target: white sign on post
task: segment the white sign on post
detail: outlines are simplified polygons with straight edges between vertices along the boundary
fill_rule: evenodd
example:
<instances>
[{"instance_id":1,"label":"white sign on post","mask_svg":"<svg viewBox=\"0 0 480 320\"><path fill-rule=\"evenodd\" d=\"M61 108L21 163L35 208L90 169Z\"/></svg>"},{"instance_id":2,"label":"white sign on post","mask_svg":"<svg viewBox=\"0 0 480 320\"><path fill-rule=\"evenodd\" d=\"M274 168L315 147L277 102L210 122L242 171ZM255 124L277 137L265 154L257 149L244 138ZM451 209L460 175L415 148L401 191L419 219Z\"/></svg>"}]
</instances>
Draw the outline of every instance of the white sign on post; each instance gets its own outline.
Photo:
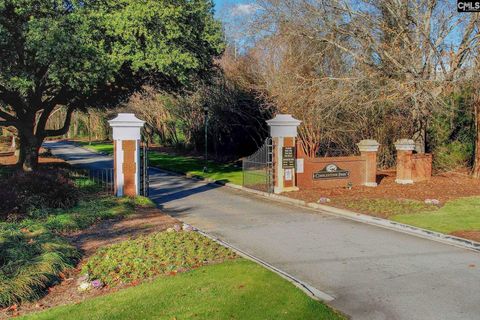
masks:
<instances>
[{"instance_id":1,"label":"white sign on post","mask_svg":"<svg viewBox=\"0 0 480 320\"><path fill-rule=\"evenodd\" d=\"M291 181L293 178L293 169L285 169L285 180L287 181Z\"/></svg>"},{"instance_id":2,"label":"white sign on post","mask_svg":"<svg viewBox=\"0 0 480 320\"><path fill-rule=\"evenodd\" d=\"M296 172L299 173L304 173L304 159L296 159Z\"/></svg>"}]
</instances>

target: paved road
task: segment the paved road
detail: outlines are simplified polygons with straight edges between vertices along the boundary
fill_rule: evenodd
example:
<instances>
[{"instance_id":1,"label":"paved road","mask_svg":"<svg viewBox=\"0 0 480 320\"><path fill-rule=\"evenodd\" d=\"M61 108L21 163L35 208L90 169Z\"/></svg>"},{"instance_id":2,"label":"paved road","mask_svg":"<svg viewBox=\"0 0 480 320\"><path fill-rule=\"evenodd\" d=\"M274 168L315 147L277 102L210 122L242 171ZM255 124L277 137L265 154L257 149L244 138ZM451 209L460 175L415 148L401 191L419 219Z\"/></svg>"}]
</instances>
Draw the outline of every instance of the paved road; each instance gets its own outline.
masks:
<instances>
[{"instance_id":1,"label":"paved road","mask_svg":"<svg viewBox=\"0 0 480 320\"><path fill-rule=\"evenodd\" d=\"M346 219L273 202L239 191L207 184L156 171L151 173L151 197L164 211L213 235L293 275L336 298L329 304L356 319L376 320L381 319L434 320L447 319L480 319L480 254L463 249ZM106 159L67 144L50 144L54 149L54 153L83 165L112 165Z\"/></svg>"}]
</instances>

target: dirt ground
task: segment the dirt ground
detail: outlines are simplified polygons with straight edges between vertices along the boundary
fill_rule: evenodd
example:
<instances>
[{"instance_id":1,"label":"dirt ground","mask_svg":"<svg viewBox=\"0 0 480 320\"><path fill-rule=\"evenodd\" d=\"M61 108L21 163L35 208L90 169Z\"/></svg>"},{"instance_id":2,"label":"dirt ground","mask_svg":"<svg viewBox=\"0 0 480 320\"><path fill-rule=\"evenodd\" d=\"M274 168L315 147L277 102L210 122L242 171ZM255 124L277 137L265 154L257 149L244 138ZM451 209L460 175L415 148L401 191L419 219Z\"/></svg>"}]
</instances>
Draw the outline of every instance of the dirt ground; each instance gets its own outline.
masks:
<instances>
[{"instance_id":1,"label":"dirt ground","mask_svg":"<svg viewBox=\"0 0 480 320\"><path fill-rule=\"evenodd\" d=\"M473 240L479 242L480 242L480 231L454 231L456 232L452 232L451 235L462 238Z\"/></svg>"},{"instance_id":2,"label":"dirt ground","mask_svg":"<svg viewBox=\"0 0 480 320\"><path fill-rule=\"evenodd\" d=\"M473 179L468 176L466 172L457 172L441 174L432 177L430 181L419 182L412 185L400 185L395 183L395 171L380 171L377 177L378 187L368 187L360 186L354 187L350 190L346 188L320 189L305 190L289 193L288 196L310 202L316 202L322 197L334 199L352 200L362 198L368 198L409 199L423 201L427 199L438 199L442 204L450 200L462 197L473 196L480 196L480 180Z\"/></svg>"},{"instance_id":3,"label":"dirt ground","mask_svg":"<svg viewBox=\"0 0 480 320\"><path fill-rule=\"evenodd\" d=\"M116 219L103 221L92 227L66 236L83 254L82 259L75 269L68 270L64 272L61 282L48 289L48 293L41 299L32 303L26 303L20 306L2 310L0 312L0 319L39 311L60 305L78 303L86 299L114 292L123 288L122 285L113 289L105 287L100 289L94 289L87 292L78 292L78 286L82 264L85 261L99 248L111 244L138 237L150 233L163 231L177 224L181 225L181 222L169 216L162 213L157 208L141 208L136 210L135 214L123 219Z\"/></svg>"},{"instance_id":4,"label":"dirt ground","mask_svg":"<svg viewBox=\"0 0 480 320\"><path fill-rule=\"evenodd\" d=\"M15 156L0 156L0 165L8 166L17 164L17 157ZM44 156L40 155L39 159L39 163L41 164L60 163L64 163L64 160L56 158L49 156ZM41 154L43 154L48 151L42 148L40 151Z\"/></svg>"}]
</instances>

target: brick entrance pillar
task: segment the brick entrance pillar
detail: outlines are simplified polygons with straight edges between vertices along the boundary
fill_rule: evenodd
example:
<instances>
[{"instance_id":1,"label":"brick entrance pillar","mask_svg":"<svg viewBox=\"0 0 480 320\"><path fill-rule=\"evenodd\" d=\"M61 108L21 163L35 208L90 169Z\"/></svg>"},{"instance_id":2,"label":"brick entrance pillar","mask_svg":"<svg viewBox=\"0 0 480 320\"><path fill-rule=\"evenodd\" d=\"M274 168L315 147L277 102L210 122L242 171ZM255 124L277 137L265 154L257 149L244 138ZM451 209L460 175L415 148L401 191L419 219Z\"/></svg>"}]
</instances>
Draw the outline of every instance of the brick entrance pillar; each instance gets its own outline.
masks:
<instances>
[{"instance_id":1,"label":"brick entrance pillar","mask_svg":"<svg viewBox=\"0 0 480 320\"><path fill-rule=\"evenodd\" d=\"M376 178L377 168L377 154L380 144L375 140L361 140L357 145L360 151L362 156L366 158L366 170L364 186L375 187L377 186Z\"/></svg>"},{"instance_id":2,"label":"brick entrance pillar","mask_svg":"<svg viewBox=\"0 0 480 320\"><path fill-rule=\"evenodd\" d=\"M115 193L117 197L126 196L135 196L139 195L140 189L140 145L141 135L140 131L145 122L136 118L134 114L128 113L120 113L115 119L108 121L113 130L114 152L114 177Z\"/></svg>"},{"instance_id":3,"label":"brick entrance pillar","mask_svg":"<svg viewBox=\"0 0 480 320\"><path fill-rule=\"evenodd\" d=\"M412 154L415 147L415 142L410 139L399 139L395 144L397 152L397 169L396 178L395 182L399 184L413 184L413 180L412 171L413 167Z\"/></svg>"},{"instance_id":4,"label":"brick entrance pillar","mask_svg":"<svg viewBox=\"0 0 480 320\"><path fill-rule=\"evenodd\" d=\"M290 115L280 114L273 119L266 122L270 127L270 132L273 144L273 159L274 181L274 193L279 193L298 190L296 183L296 147L297 129L301 122Z\"/></svg>"}]
</instances>

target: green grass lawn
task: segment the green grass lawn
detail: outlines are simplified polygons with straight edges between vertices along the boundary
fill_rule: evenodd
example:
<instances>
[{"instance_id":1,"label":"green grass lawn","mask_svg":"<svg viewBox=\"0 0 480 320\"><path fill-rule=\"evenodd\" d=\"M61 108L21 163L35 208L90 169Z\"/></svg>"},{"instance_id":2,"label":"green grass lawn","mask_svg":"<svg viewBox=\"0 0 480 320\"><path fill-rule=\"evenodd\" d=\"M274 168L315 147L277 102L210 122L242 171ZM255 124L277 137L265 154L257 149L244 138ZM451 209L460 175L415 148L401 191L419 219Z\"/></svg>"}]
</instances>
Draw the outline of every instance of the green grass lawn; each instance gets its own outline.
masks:
<instances>
[{"instance_id":1,"label":"green grass lawn","mask_svg":"<svg viewBox=\"0 0 480 320\"><path fill-rule=\"evenodd\" d=\"M469 197L448 201L444 206L437 210L428 212L422 211L415 213L395 215L391 217L392 220L411 225L448 234L457 231L471 231L480 230L480 197Z\"/></svg>"},{"instance_id":2,"label":"green grass lawn","mask_svg":"<svg viewBox=\"0 0 480 320\"><path fill-rule=\"evenodd\" d=\"M113 143L111 142L90 142L92 143L82 141L81 142L77 142L81 145L86 148L97 152L101 152L109 154L113 154Z\"/></svg>"},{"instance_id":3,"label":"green grass lawn","mask_svg":"<svg viewBox=\"0 0 480 320\"><path fill-rule=\"evenodd\" d=\"M149 152L149 162L151 166L162 168L191 176L213 179L213 180L233 183L242 186L243 180L242 168L229 164L223 164L210 161L208 163L208 168L207 172L202 172L205 164L203 159L193 157L165 154L167 153L153 152ZM83 146L91 150L99 152L104 152L109 154L113 154L113 147L112 143L97 142L93 142L90 144L87 142L80 142Z\"/></svg>"},{"instance_id":4,"label":"green grass lawn","mask_svg":"<svg viewBox=\"0 0 480 320\"><path fill-rule=\"evenodd\" d=\"M202 172L205 165L203 160L198 158L182 156L171 155L164 153L154 152L150 152L149 157L149 162L151 166L162 168L173 171L186 174L190 176L196 176L220 181L233 183L238 185L242 185L243 179L242 168L229 164L223 164L212 162L208 162L208 168L207 172Z\"/></svg>"},{"instance_id":5,"label":"green grass lawn","mask_svg":"<svg viewBox=\"0 0 480 320\"><path fill-rule=\"evenodd\" d=\"M311 299L297 288L279 276L247 260L239 259L220 264L204 267L185 273L170 277L162 277L148 283L122 290L112 294L88 300L79 304L57 307L41 313L33 314L21 319L85 319L89 320L100 319L217 319L304 319L326 319L331 320L344 319L322 303Z\"/></svg>"}]
</instances>

